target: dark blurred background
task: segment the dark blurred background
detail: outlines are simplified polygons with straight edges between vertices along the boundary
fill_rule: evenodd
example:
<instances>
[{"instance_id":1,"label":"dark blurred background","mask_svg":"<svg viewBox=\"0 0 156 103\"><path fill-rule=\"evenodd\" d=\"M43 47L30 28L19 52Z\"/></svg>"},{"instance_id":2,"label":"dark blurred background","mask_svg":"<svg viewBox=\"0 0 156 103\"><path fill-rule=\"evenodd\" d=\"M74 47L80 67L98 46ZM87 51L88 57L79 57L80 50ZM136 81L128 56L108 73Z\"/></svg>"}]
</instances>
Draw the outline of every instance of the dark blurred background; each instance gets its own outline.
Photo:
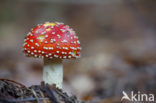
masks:
<instances>
[{"instance_id":1,"label":"dark blurred background","mask_svg":"<svg viewBox=\"0 0 156 103\"><path fill-rule=\"evenodd\" d=\"M95 99L100 101L102 99L101 103L107 100L107 103L111 103L120 100L122 95L123 90L127 92L134 91L140 91L143 93L151 93L156 94L156 54L156 0L0 0L0 78L8 78L22 83L28 86L38 84L42 81L42 75L43 61L40 59L28 58L24 56L22 50L24 38L31 28L40 23L43 23L47 21L52 22L57 21L66 23L75 30L81 43L82 48L82 58L75 60L64 60L64 90L70 94L74 94L85 100Z\"/></svg>"}]
</instances>

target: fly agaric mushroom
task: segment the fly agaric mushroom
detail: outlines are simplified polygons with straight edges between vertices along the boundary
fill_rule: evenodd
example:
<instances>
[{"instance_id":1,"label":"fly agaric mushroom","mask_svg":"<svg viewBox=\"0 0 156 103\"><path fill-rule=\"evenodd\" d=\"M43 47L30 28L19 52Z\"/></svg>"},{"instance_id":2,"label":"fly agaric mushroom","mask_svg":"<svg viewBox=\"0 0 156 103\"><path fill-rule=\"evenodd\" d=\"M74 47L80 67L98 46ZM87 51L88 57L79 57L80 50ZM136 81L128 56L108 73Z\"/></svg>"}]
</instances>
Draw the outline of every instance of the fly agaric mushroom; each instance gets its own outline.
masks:
<instances>
[{"instance_id":1,"label":"fly agaric mushroom","mask_svg":"<svg viewBox=\"0 0 156 103\"><path fill-rule=\"evenodd\" d=\"M51 85L52 84L56 84L57 87L62 88L63 74L63 70L62 59L79 58L80 56L80 51L81 49L79 40L75 33L69 26L65 25L62 23L56 22L52 23L46 22L47 23L37 25L37 26L30 31L27 35L26 39L24 41L24 52L26 55L27 56L32 57L36 57L43 58L44 60L43 77L43 81Z\"/></svg>"}]
</instances>

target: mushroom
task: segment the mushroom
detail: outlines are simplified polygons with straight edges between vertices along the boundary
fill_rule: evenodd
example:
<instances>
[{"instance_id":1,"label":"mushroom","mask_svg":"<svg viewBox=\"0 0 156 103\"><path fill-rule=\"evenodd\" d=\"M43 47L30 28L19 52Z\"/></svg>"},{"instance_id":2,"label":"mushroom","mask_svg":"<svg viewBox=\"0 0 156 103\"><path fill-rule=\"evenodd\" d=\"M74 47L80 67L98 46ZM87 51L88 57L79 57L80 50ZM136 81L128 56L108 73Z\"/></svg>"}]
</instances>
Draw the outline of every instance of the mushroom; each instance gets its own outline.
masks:
<instances>
[{"instance_id":1,"label":"mushroom","mask_svg":"<svg viewBox=\"0 0 156 103\"><path fill-rule=\"evenodd\" d=\"M56 87L61 88L62 88L63 74L63 68L62 59L79 58L80 56L80 51L81 49L79 40L74 31L68 25L64 25L63 23L56 22L52 23L46 22L47 23L37 25L37 26L30 31L24 41L24 51L25 55L29 57L42 58L44 59L43 76L43 81L51 85L56 83Z\"/></svg>"}]
</instances>

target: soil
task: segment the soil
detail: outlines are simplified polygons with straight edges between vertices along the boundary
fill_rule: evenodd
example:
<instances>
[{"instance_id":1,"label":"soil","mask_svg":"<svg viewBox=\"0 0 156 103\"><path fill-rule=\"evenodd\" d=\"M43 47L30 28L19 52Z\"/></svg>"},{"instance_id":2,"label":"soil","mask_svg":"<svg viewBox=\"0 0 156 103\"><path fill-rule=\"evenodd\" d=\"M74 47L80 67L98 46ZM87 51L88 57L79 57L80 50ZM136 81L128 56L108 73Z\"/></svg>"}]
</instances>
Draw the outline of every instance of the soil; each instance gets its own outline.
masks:
<instances>
[{"instance_id":1,"label":"soil","mask_svg":"<svg viewBox=\"0 0 156 103\"><path fill-rule=\"evenodd\" d=\"M0 103L85 103L84 101L78 100L76 96L68 96L68 94L64 92L60 89L56 88L56 86L54 85L49 85L42 82L41 85L35 85L28 87L27 87L24 85L15 81L6 79L0 79Z\"/></svg>"}]
</instances>

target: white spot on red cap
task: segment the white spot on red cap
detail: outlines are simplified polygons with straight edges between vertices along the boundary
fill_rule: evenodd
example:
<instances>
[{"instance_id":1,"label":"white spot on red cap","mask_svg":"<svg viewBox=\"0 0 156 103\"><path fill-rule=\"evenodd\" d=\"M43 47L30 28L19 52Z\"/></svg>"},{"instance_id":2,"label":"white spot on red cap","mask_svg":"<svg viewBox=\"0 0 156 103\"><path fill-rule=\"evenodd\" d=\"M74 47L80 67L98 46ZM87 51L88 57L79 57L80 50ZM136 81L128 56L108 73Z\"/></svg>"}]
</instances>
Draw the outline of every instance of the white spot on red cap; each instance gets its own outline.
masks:
<instances>
[{"instance_id":1,"label":"white spot on red cap","mask_svg":"<svg viewBox=\"0 0 156 103\"><path fill-rule=\"evenodd\" d=\"M61 42L63 43L67 43L67 40L62 40Z\"/></svg>"},{"instance_id":2,"label":"white spot on red cap","mask_svg":"<svg viewBox=\"0 0 156 103\"><path fill-rule=\"evenodd\" d=\"M37 43L34 44L38 47L39 47L39 44Z\"/></svg>"},{"instance_id":3,"label":"white spot on red cap","mask_svg":"<svg viewBox=\"0 0 156 103\"><path fill-rule=\"evenodd\" d=\"M38 50L38 53L41 53L41 50Z\"/></svg>"},{"instance_id":4,"label":"white spot on red cap","mask_svg":"<svg viewBox=\"0 0 156 103\"><path fill-rule=\"evenodd\" d=\"M30 42L33 42L33 39L31 39Z\"/></svg>"},{"instance_id":5,"label":"white spot on red cap","mask_svg":"<svg viewBox=\"0 0 156 103\"><path fill-rule=\"evenodd\" d=\"M45 37L48 37L48 35L45 35Z\"/></svg>"},{"instance_id":6,"label":"white spot on red cap","mask_svg":"<svg viewBox=\"0 0 156 103\"><path fill-rule=\"evenodd\" d=\"M52 32L53 36L55 33L56 32Z\"/></svg>"},{"instance_id":7,"label":"white spot on red cap","mask_svg":"<svg viewBox=\"0 0 156 103\"><path fill-rule=\"evenodd\" d=\"M32 45L31 49L35 49L34 48Z\"/></svg>"},{"instance_id":8,"label":"white spot on red cap","mask_svg":"<svg viewBox=\"0 0 156 103\"><path fill-rule=\"evenodd\" d=\"M38 50L34 50L34 53L38 52L36 51Z\"/></svg>"}]
</instances>

